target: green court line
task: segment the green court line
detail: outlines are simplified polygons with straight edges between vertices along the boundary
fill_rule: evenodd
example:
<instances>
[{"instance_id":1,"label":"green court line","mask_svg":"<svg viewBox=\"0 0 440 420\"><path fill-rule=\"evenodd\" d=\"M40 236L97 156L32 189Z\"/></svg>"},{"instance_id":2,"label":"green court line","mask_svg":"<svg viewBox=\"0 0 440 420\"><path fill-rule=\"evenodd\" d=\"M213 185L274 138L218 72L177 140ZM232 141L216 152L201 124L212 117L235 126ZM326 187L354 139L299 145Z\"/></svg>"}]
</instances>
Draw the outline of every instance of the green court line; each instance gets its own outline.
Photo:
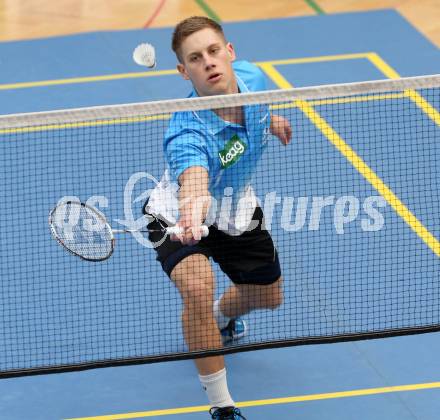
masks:
<instances>
[{"instance_id":1,"label":"green court line","mask_svg":"<svg viewBox=\"0 0 440 420\"><path fill-rule=\"evenodd\" d=\"M303 0L318 14L325 14L324 10L313 0Z\"/></svg>"},{"instance_id":2,"label":"green court line","mask_svg":"<svg viewBox=\"0 0 440 420\"><path fill-rule=\"evenodd\" d=\"M221 19L204 0L195 0L195 1L204 12L205 12L208 17L219 23L221 22Z\"/></svg>"}]
</instances>

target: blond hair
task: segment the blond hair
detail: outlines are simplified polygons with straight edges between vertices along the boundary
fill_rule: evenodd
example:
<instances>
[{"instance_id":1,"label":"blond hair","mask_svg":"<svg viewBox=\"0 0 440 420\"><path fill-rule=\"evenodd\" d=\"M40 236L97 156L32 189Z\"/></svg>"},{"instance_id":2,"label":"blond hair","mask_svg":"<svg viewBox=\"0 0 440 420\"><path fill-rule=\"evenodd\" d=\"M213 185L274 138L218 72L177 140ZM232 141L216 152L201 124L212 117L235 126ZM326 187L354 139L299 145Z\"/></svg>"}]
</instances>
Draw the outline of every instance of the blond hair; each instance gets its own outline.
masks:
<instances>
[{"instance_id":1,"label":"blond hair","mask_svg":"<svg viewBox=\"0 0 440 420\"><path fill-rule=\"evenodd\" d=\"M220 24L213 20L207 17L203 16L192 16L178 23L174 30L172 38L172 49L176 55L180 63L182 63L181 48L182 43L186 38L194 33L204 29L209 28L220 34L225 41L226 42L223 30Z\"/></svg>"}]
</instances>

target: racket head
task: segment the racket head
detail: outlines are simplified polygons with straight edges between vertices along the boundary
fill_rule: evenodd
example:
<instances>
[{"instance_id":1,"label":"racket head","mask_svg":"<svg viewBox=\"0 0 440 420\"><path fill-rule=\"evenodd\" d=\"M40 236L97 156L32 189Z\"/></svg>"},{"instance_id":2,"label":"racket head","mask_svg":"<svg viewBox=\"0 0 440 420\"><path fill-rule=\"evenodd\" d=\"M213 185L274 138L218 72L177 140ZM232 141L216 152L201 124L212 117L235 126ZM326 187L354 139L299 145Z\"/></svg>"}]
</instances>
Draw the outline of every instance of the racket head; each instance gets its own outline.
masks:
<instances>
[{"instance_id":1,"label":"racket head","mask_svg":"<svg viewBox=\"0 0 440 420\"><path fill-rule=\"evenodd\" d=\"M59 244L72 254L88 261L102 261L107 259L113 254L115 243L113 232L104 215L94 207L78 201L65 201L58 204L49 214L49 224L52 236L56 239Z\"/></svg>"}]
</instances>

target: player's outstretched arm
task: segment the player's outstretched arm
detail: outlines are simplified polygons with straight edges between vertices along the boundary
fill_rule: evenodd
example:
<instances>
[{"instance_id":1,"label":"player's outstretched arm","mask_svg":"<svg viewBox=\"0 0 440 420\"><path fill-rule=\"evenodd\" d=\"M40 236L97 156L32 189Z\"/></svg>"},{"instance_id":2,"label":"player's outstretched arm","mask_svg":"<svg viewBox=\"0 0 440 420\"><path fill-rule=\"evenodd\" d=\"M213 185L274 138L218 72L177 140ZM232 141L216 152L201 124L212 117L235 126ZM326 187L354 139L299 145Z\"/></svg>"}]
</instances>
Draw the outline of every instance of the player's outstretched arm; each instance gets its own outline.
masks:
<instances>
[{"instance_id":1,"label":"player's outstretched arm","mask_svg":"<svg viewBox=\"0 0 440 420\"><path fill-rule=\"evenodd\" d=\"M272 134L279 138L280 142L284 145L289 144L292 136L292 131L291 126L289 121L283 117L278 115L271 114L271 121L270 130Z\"/></svg>"},{"instance_id":2,"label":"player's outstretched arm","mask_svg":"<svg viewBox=\"0 0 440 420\"><path fill-rule=\"evenodd\" d=\"M200 227L206 218L211 200L211 196L208 189L209 183L209 177L208 172L204 167L198 166L194 166L187 169L180 175L179 180L180 187L179 192L179 219L177 225L181 227L182 233L171 238L173 240L179 240L186 245L191 245L197 242L201 239L201 234Z\"/></svg>"}]
</instances>

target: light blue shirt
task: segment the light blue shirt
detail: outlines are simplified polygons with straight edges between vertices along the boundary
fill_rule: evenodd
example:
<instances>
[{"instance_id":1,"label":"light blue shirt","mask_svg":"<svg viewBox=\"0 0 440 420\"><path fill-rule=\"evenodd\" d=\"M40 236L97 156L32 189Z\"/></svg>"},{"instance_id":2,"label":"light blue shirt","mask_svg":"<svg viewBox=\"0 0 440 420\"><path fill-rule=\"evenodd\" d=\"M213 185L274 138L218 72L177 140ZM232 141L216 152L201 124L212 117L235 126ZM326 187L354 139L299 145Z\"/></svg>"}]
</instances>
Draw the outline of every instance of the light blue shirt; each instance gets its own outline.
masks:
<instances>
[{"instance_id":1,"label":"light blue shirt","mask_svg":"<svg viewBox=\"0 0 440 420\"><path fill-rule=\"evenodd\" d=\"M232 210L236 211L240 199L249 194L249 187L258 162L266 146L270 124L270 115L268 105L250 105L243 107L245 121L244 126L225 121L209 110L181 112L174 113L165 136L164 145L165 156L170 169L172 181L177 182L180 175L188 168L194 166L200 166L206 168L209 174L209 192L216 200L219 207L225 195L232 198ZM246 61L235 61L233 65L240 93L266 89L266 80L264 75L258 67ZM194 90L189 96L198 96Z\"/></svg>"}]
</instances>

